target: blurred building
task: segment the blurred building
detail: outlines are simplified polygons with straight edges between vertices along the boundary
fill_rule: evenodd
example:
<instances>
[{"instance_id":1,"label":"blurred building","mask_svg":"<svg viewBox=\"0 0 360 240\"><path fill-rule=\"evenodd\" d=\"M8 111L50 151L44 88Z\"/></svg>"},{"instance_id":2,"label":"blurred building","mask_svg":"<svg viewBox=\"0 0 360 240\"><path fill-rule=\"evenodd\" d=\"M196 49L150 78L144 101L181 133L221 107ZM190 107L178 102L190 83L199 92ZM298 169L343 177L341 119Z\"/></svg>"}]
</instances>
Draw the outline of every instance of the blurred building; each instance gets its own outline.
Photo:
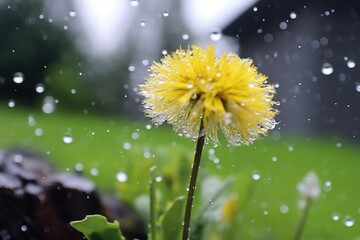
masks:
<instances>
[{"instance_id":1,"label":"blurred building","mask_svg":"<svg viewBox=\"0 0 360 240\"><path fill-rule=\"evenodd\" d=\"M279 84L277 99L281 102L279 118L281 131L287 131L301 133L334 134L344 136L358 141L360 132L360 73L359 69L360 61L360 2L355 0L305 1L264 0L258 2L224 29L224 34L236 37L240 45L240 56L253 58L260 71L269 76L269 82Z\"/></svg>"}]
</instances>

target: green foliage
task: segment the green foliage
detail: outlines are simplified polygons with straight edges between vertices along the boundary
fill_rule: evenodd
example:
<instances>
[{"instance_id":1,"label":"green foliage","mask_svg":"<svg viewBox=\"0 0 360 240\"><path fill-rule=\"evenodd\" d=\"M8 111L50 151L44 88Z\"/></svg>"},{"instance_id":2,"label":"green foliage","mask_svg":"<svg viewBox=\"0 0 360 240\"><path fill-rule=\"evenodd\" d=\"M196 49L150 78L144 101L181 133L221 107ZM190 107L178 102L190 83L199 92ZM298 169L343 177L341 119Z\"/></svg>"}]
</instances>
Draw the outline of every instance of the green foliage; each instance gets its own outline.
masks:
<instances>
[{"instance_id":1,"label":"green foliage","mask_svg":"<svg viewBox=\"0 0 360 240\"><path fill-rule=\"evenodd\" d=\"M211 205L203 220L210 220L203 225L203 239L211 240L222 239L292 239L302 211L298 204L301 196L297 189L297 185L309 171L315 171L319 178L322 192L319 198L314 201L303 234L303 239L311 240L320 239L356 239L359 235L357 225L360 221L358 211L360 196L356 183L360 182L358 171L360 164L359 158L360 152L358 145L336 138L307 137L282 135L280 140L273 140L269 137L252 145L234 149L224 145L217 148L207 145L204 150L199 182L204 182L199 187L195 198L193 219L197 219L203 204L207 204L212 196L203 194L201 189L209 188L206 182L210 179L216 179L220 186L225 183L229 176L233 177L232 182L219 197L218 203ZM156 183L157 202L156 206L158 226L160 217L176 197L184 195L188 180L194 146L194 142L179 137L168 127L156 128L140 121L132 121L112 116L96 116L79 113L66 113L58 111L48 115L36 110L23 109L18 105L11 109L7 107L7 102L0 102L0 114L1 118L0 131L0 148L22 147L34 150L53 162L60 171L73 171L77 163L82 163L84 175L95 181L100 190L112 191L116 190L120 199L135 207L143 217L144 221L148 223L149 195L149 186L148 169L155 164L157 168L157 174L163 179ZM74 140L71 144L65 144L62 139L66 132L70 132ZM343 224L348 215L355 219L355 225L349 228ZM127 173L127 181L119 182L116 177L119 171ZM27 124L30 115L37 121L35 126ZM38 128L43 130L43 135L37 137L33 132ZM91 168L98 169L98 175L91 175ZM339 221L333 221L333 214L339 214ZM131 144L131 148L124 148L125 143ZM254 178L254 174L258 174L260 178ZM133 137L135 132L139 137Z\"/></svg>"},{"instance_id":2,"label":"green foliage","mask_svg":"<svg viewBox=\"0 0 360 240\"><path fill-rule=\"evenodd\" d=\"M84 220L76 221L72 221L70 224L72 227L79 231L89 240L126 240L122 235L119 226L119 224L116 220L112 223L108 222L104 216L98 215L87 215Z\"/></svg>"},{"instance_id":3,"label":"green foliage","mask_svg":"<svg viewBox=\"0 0 360 240\"><path fill-rule=\"evenodd\" d=\"M166 240L168 239L177 240L181 238L183 216L183 212L185 200L184 197L179 197L175 199L175 200L171 205L160 218L160 225L161 239Z\"/></svg>"}]
</instances>

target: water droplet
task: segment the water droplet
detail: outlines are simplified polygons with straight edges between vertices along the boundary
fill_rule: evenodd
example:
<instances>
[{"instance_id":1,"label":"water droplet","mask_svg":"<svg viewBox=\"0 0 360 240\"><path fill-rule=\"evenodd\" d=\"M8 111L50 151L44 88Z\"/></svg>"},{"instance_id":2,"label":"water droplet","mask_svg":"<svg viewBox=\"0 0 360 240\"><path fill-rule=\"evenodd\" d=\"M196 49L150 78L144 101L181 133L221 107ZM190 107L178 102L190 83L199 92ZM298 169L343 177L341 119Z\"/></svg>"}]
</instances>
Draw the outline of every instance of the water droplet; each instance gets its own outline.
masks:
<instances>
[{"instance_id":1,"label":"water droplet","mask_svg":"<svg viewBox=\"0 0 360 240\"><path fill-rule=\"evenodd\" d=\"M76 12L74 11L70 11L69 14L70 17L76 17Z\"/></svg>"},{"instance_id":2,"label":"water droplet","mask_svg":"<svg viewBox=\"0 0 360 240\"><path fill-rule=\"evenodd\" d=\"M210 35L210 39L213 41L217 41L221 40L222 36L222 31L220 30L215 30L211 32Z\"/></svg>"},{"instance_id":3,"label":"water droplet","mask_svg":"<svg viewBox=\"0 0 360 240\"><path fill-rule=\"evenodd\" d=\"M43 135L43 129L39 128L36 128L34 131L35 136L38 136L39 137Z\"/></svg>"},{"instance_id":4,"label":"water droplet","mask_svg":"<svg viewBox=\"0 0 360 240\"><path fill-rule=\"evenodd\" d=\"M163 176L156 176L155 181L157 182L161 182L163 178L161 177Z\"/></svg>"},{"instance_id":5,"label":"water droplet","mask_svg":"<svg viewBox=\"0 0 360 240\"><path fill-rule=\"evenodd\" d=\"M21 72L17 72L15 73L14 73L13 77L13 81L18 84L22 83L24 80L24 74Z\"/></svg>"},{"instance_id":6,"label":"water droplet","mask_svg":"<svg viewBox=\"0 0 360 240\"><path fill-rule=\"evenodd\" d=\"M44 99L42 107L42 111L47 114L49 114L53 112L54 112L55 108L55 99L51 96L46 96Z\"/></svg>"},{"instance_id":7,"label":"water droplet","mask_svg":"<svg viewBox=\"0 0 360 240\"><path fill-rule=\"evenodd\" d=\"M10 99L8 103L8 107L12 108L15 107L15 100L11 99Z\"/></svg>"},{"instance_id":8,"label":"water droplet","mask_svg":"<svg viewBox=\"0 0 360 240\"><path fill-rule=\"evenodd\" d=\"M324 191L328 192L331 191L332 183L329 181L325 181L324 186Z\"/></svg>"},{"instance_id":9,"label":"water droplet","mask_svg":"<svg viewBox=\"0 0 360 240\"><path fill-rule=\"evenodd\" d=\"M134 140L140 139L139 138L140 134L138 133L140 132L134 132L131 134L131 138Z\"/></svg>"},{"instance_id":10,"label":"water droplet","mask_svg":"<svg viewBox=\"0 0 360 240\"><path fill-rule=\"evenodd\" d=\"M45 89L43 84L39 83L40 84L37 84L35 89L37 93L43 93Z\"/></svg>"},{"instance_id":11,"label":"water droplet","mask_svg":"<svg viewBox=\"0 0 360 240\"><path fill-rule=\"evenodd\" d=\"M21 231L26 232L28 229L29 228L25 225L22 225L21 227Z\"/></svg>"},{"instance_id":12,"label":"water droplet","mask_svg":"<svg viewBox=\"0 0 360 240\"><path fill-rule=\"evenodd\" d=\"M169 52L165 49L163 49L162 52L163 55L167 55L168 53Z\"/></svg>"},{"instance_id":13,"label":"water droplet","mask_svg":"<svg viewBox=\"0 0 360 240\"><path fill-rule=\"evenodd\" d=\"M294 147L292 146L288 146L288 151L290 152L294 151Z\"/></svg>"},{"instance_id":14,"label":"water droplet","mask_svg":"<svg viewBox=\"0 0 360 240\"><path fill-rule=\"evenodd\" d=\"M356 65L354 60L348 60L347 63L347 67L350 68L354 68Z\"/></svg>"},{"instance_id":15,"label":"water droplet","mask_svg":"<svg viewBox=\"0 0 360 240\"><path fill-rule=\"evenodd\" d=\"M71 89L70 92L72 94L76 94L77 92L77 90L75 89Z\"/></svg>"},{"instance_id":16,"label":"water droplet","mask_svg":"<svg viewBox=\"0 0 360 240\"><path fill-rule=\"evenodd\" d=\"M149 124L148 124L144 127L149 130L153 127Z\"/></svg>"},{"instance_id":17,"label":"water droplet","mask_svg":"<svg viewBox=\"0 0 360 240\"><path fill-rule=\"evenodd\" d=\"M332 74L334 70L332 65L329 63L325 63L322 65L322 69L321 70L324 75L328 75Z\"/></svg>"},{"instance_id":18,"label":"water droplet","mask_svg":"<svg viewBox=\"0 0 360 240\"><path fill-rule=\"evenodd\" d=\"M258 8L257 7L253 7L253 11L256 12L258 11Z\"/></svg>"},{"instance_id":19,"label":"water droplet","mask_svg":"<svg viewBox=\"0 0 360 240\"><path fill-rule=\"evenodd\" d=\"M262 177L261 176L258 172L254 172L252 175L252 179L257 181L258 180Z\"/></svg>"},{"instance_id":20,"label":"water droplet","mask_svg":"<svg viewBox=\"0 0 360 240\"><path fill-rule=\"evenodd\" d=\"M188 33L187 35L186 33L182 35L182 39L185 40L189 40L190 37Z\"/></svg>"},{"instance_id":21,"label":"water droplet","mask_svg":"<svg viewBox=\"0 0 360 240\"><path fill-rule=\"evenodd\" d=\"M31 126L35 126L36 124L36 118L35 120L34 116L30 115L29 117L28 115L28 125Z\"/></svg>"},{"instance_id":22,"label":"water droplet","mask_svg":"<svg viewBox=\"0 0 360 240\"><path fill-rule=\"evenodd\" d=\"M344 221L344 225L348 227L352 227L355 223L355 221L352 217L348 215L348 216L345 217Z\"/></svg>"},{"instance_id":23,"label":"water droplet","mask_svg":"<svg viewBox=\"0 0 360 240\"><path fill-rule=\"evenodd\" d=\"M128 69L130 72L134 72L136 68L135 66L131 65L128 67Z\"/></svg>"},{"instance_id":24,"label":"water droplet","mask_svg":"<svg viewBox=\"0 0 360 240\"><path fill-rule=\"evenodd\" d=\"M163 14L164 17L168 17L169 16L169 12L165 11Z\"/></svg>"},{"instance_id":25,"label":"water droplet","mask_svg":"<svg viewBox=\"0 0 360 240\"><path fill-rule=\"evenodd\" d=\"M140 1L138 0L130 0L130 2L131 6L136 7L140 4Z\"/></svg>"},{"instance_id":26,"label":"water droplet","mask_svg":"<svg viewBox=\"0 0 360 240\"><path fill-rule=\"evenodd\" d=\"M333 213L332 216L332 220L337 221L340 219L340 215L337 213Z\"/></svg>"},{"instance_id":27,"label":"water droplet","mask_svg":"<svg viewBox=\"0 0 360 240\"><path fill-rule=\"evenodd\" d=\"M287 29L287 23L285 22L281 22L279 25L280 29L283 30Z\"/></svg>"},{"instance_id":28,"label":"water droplet","mask_svg":"<svg viewBox=\"0 0 360 240\"><path fill-rule=\"evenodd\" d=\"M359 92L360 92L360 85L359 83L356 87L356 91Z\"/></svg>"},{"instance_id":29,"label":"water droplet","mask_svg":"<svg viewBox=\"0 0 360 240\"><path fill-rule=\"evenodd\" d=\"M297 15L295 12L291 12L290 15L291 20L292 19L296 19Z\"/></svg>"},{"instance_id":30,"label":"water droplet","mask_svg":"<svg viewBox=\"0 0 360 240\"><path fill-rule=\"evenodd\" d=\"M93 176L97 176L99 173L98 169L96 168L91 168L90 170L90 174Z\"/></svg>"},{"instance_id":31,"label":"water droplet","mask_svg":"<svg viewBox=\"0 0 360 240\"><path fill-rule=\"evenodd\" d=\"M141 28L142 27L146 26L146 21L142 20L140 23Z\"/></svg>"},{"instance_id":32,"label":"water droplet","mask_svg":"<svg viewBox=\"0 0 360 240\"><path fill-rule=\"evenodd\" d=\"M123 145L123 148L126 150L130 150L132 147L131 143L127 142L126 141Z\"/></svg>"},{"instance_id":33,"label":"water droplet","mask_svg":"<svg viewBox=\"0 0 360 240\"><path fill-rule=\"evenodd\" d=\"M278 160L276 156L273 156L271 160L274 162L276 162Z\"/></svg>"},{"instance_id":34,"label":"water droplet","mask_svg":"<svg viewBox=\"0 0 360 240\"><path fill-rule=\"evenodd\" d=\"M339 142L337 144L336 142L336 147L339 148L343 145Z\"/></svg>"},{"instance_id":35,"label":"water droplet","mask_svg":"<svg viewBox=\"0 0 360 240\"><path fill-rule=\"evenodd\" d=\"M286 205L281 205L279 209L282 214L284 214L288 213L289 209L290 208Z\"/></svg>"},{"instance_id":36,"label":"water droplet","mask_svg":"<svg viewBox=\"0 0 360 240\"><path fill-rule=\"evenodd\" d=\"M84 167L82 163L77 163L75 166L75 170L78 172L82 172L84 169Z\"/></svg>"},{"instance_id":37,"label":"water droplet","mask_svg":"<svg viewBox=\"0 0 360 240\"><path fill-rule=\"evenodd\" d=\"M74 139L73 138L69 133L68 133L64 135L63 138L63 142L67 144L68 144L72 143Z\"/></svg>"},{"instance_id":38,"label":"water droplet","mask_svg":"<svg viewBox=\"0 0 360 240\"><path fill-rule=\"evenodd\" d=\"M126 182L128 179L128 177L126 173L121 171L116 174L116 179L120 182Z\"/></svg>"}]
</instances>

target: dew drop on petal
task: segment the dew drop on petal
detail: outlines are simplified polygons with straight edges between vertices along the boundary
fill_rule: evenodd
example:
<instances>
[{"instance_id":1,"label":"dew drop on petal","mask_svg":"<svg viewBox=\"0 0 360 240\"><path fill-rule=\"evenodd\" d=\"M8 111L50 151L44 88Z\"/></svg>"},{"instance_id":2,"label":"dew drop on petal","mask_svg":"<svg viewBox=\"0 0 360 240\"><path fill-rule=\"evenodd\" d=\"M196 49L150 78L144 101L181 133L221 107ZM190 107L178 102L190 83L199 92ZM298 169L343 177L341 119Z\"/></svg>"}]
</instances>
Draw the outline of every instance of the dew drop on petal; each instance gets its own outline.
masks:
<instances>
[{"instance_id":1,"label":"dew drop on petal","mask_svg":"<svg viewBox=\"0 0 360 240\"><path fill-rule=\"evenodd\" d=\"M322 65L322 69L321 70L324 75L328 75L332 74L334 70L332 65L329 63L325 63Z\"/></svg>"},{"instance_id":2,"label":"dew drop on petal","mask_svg":"<svg viewBox=\"0 0 360 240\"><path fill-rule=\"evenodd\" d=\"M14 73L13 77L13 81L18 84L22 83L24 80L24 74L21 72L17 72L15 73Z\"/></svg>"}]
</instances>

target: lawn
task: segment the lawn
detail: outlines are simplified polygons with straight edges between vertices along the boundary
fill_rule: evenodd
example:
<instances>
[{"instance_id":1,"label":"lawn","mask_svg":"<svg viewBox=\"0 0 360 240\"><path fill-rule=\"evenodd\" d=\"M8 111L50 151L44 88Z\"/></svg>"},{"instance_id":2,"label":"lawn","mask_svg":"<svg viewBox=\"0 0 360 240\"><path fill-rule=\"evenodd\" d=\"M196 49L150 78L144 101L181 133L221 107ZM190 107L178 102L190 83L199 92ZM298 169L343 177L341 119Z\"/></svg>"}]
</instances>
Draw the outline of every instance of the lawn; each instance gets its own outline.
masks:
<instances>
[{"instance_id":1,"label":"lawn","mask_svg":"<svg viewBox=\"0 0 360 240\"><path fill-rule=\"evenodd\" d=\"M238 213L232 223L239 223L239 227L232 228L233 239L291 239L302 211L298 206L301 196L297 189L297 185L309 171L314 171L319 176L321 187L321 195L313 204L305 229L303 239L311 240L328 239L360 239L360 193L358 189L360 182L360 147L344 140L331 138L287 136L283 134L279 140L271 135L253 144L237 148L228 148L224 140L219 148L214 148L208 144L205 148L200 171L203 185L199 189L197 204L212 201L212 196L204 190L222 184L227 178L232 178L232 183L219 199L219 204L232 199L236 202L235 208ZM103 192L117 192L118 198L136 205L141 197L147 195L148 185L148 168L156 164L159 177L158 187L160 194L159 200L165 203L179 195L185 194L195 142L180 137L167 126L155 127L143 119L138 121L112 116L56 111L49 115L37 110L18 107L8 108L5 103L0 103L0 149L22 148L33 151L52 162L61 171L82 170L85 175L94 181ZM215 216L223 216L214 210L207 217L213 217L215 222L219 219ZM213 235L210 239L223 239ZM214 223L216 232L219 225Z\"/></svg>"}]
</instances>

